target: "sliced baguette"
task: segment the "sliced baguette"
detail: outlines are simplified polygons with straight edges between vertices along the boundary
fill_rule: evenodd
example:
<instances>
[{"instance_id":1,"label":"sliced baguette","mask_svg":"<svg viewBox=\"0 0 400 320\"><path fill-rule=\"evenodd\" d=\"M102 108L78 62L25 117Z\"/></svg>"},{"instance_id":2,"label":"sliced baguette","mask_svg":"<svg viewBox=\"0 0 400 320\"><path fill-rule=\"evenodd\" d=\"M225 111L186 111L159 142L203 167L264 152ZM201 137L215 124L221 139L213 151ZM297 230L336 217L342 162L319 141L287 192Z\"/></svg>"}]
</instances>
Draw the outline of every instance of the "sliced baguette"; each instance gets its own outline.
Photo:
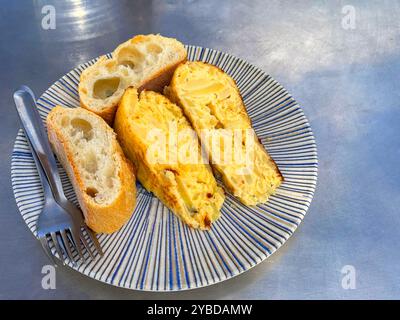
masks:
<instances>
[{"instance_id":1,"label":"sliced baguette","mask_svg":"<svg viewBox=\"0 0 400 320\"><path fill-rule=\"evenodd\" d=\"M125 153L133 162L137 170L137 178L147 190L154 193L158 198L188 225L194 228L209 229L211 225L220 215L220 210L224 200L223 190L217 184L209 165L204 163L198 139L180 108L171 102L161 94L150 91L142 91L139 96L135 88L128 88L122 98L117 111L114 124L114 129ZM164 146L166 158L157 158L156 154L161 154ZM190 154L195 157L187 160L181 157ZM191 151L184 155L184 151ZM173 158L174 153L177 157Z\"/></svg>"},{"instance_id":2,"label":"sliced baguette","mask_svg":"<svg viewBox=\"0 0 400 320\"><path fill-rule=\"evenodd\" d=\"M182 43L174 39L151 34L149 35L138 35L120 45L114 50L112 59L108 59L104 56L93 65L84 70L81 75L79 86L79 93L81 106L101 116L110 124L112 123L118 103L125 89L130 86L137 87L139 91L146 89L162 92L164 86L168 84L177 65L186 60L187 53Z\"/></svg>"},{"instance_id":3,"label":"sliced baguette","mask_svg":"<svg viewBox=\"0 0 400 320\"><path fill-rule=\"evenodd\" d=\"M111 233L120 229L130 217L133 212L136 201L136 194L135 177L132 164L125 157L118 143L113 131L102 118L82 108L66 108L57 106L51 110L47 117L48 137L53 149L62 165L66 171L72 183L80 205L85 217L86 224L94 231L98 233Z\"/></svg>"},{"instance_id":4,"label":"sliced baguette","mask_svg":"<svg viewBox=\"0 0 400 320\"><path fill-rule=\"evenodd\" d=\"M223 181L228 190L242 202L246 205L255 205L266 202L269 196L274 193L284 179L277 166L261 144L255 134L238 89L233 79L217 67L201 62L186 62L176 69L169 87L165 87L165 94L182 108L201 140L202 144L209 156L216 173L222 176ZM224 153L222 142L216 150L210 142L210 135L204 135L204 130L209 130L218 139L229 134L233 136L239 133L242 141L232 147L232 151L241 157L231 157L232 161L221 161L220 154ZM246 161L239 161L235 159L246 159Z\"/></svg>"},{"instance_id":5,"label":"sliced baguette","mask_svg":"<svg viewBox=\"0 0 400 320\"><path fill-rule=\"evenodd\" d=\"M117 105L125 90L135 79L135 75L131 69L125 66L117 64L115 60L102 56L94 64L83 71L80 78L79 88L78 89L80 98L81 106L82 107L95 113L103 118L108 123L112 123L114 115L114 108Z\"/></svg>"}]
</instances>

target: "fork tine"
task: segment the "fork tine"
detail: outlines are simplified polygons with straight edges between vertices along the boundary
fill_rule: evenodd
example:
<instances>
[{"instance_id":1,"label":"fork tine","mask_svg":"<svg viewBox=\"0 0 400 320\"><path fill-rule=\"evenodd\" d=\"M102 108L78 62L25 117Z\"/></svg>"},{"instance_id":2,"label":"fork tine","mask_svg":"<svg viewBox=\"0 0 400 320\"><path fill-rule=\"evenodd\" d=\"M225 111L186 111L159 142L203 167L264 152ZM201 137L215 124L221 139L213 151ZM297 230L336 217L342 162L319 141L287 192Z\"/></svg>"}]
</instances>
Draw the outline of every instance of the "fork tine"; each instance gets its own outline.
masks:
<instances>
[{"instance_id":1,"label":"fork tine","mask_svg":"<svg viewBox=\"0 0 400 320\"><path fill-rule=\"evenodd\" d=\"M75 266L76 266L76 262L73 257L70 247L69 241L65 230L61 230L60 232L67 255L69 259L73 264Z\"/></svg>"},{"instance_id":2,"label":"fork tine","mask_svg":"<svg viewBox=\"0 0 400 320\"><path fill-rule=\"evenodd\" d=\"M83 226L84 230L86 231L89 236L90 240L94 243L94 245L97 250L97 251L100 255L101 256L105 255L104 254L102 250L100 245L96 236L93 232L93 231L88 228L89 227Z\"/></svg>"},{"instance_id":3,"label":"fork tine","mask_svg":"<svg viewBox=\"0 0 400 320\"><path fill-rule=\"evenodd\" d=\"M39 239L43 248L43 249L47 256L52 262L54 266L57 266L57 263L49 247L48 242L46 236L42 236L44 237L39 237Z\"/></svg>"},{"instance_id":4,"label":"fork tine","mask_svg":"<svg viewBox=\"0 0 400 320\"><path fill-rule=\"evenodd\" d=\"M76 231L74 227L74 229L69 229L71 237L75 245L75 247L78 253L81 260L85 263L86 261L86 259L83 254L82 249L81 243L80 240L79 232Z\"/></svg>"},{"instance_id":5,"label":"fork tine","mask_svg":"<svg viewBox=\"0 0 400 320\"><path fill-rule=\"evenodd\" d=\"M81 231L80 235L82 242L87 250L92 260L94 260L95 259L90 247L83 233Z\"/></svg>"},{"instance_id":6,"label":"fork tine","mask_svg":"<svg viewBox=\"0 0 400 320\"><path fill-rule=\"evenodd\" d=\"M51 234L50 234L54 244L57 252L59 256L59 258L63 265L65 265L63 254L63 252L57 238L57 236L55 232L51 232Z\"/></svg>"}]
</instances>

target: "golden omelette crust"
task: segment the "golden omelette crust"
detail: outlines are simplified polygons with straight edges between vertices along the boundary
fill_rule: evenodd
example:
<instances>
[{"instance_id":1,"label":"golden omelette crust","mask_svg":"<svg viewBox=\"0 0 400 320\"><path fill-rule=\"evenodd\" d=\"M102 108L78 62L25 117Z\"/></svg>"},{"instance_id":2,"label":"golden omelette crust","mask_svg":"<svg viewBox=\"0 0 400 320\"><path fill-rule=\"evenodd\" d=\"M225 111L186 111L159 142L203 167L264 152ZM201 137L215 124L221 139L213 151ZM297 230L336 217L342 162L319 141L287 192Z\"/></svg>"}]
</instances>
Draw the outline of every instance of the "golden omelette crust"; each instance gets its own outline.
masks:
<instances>
[{"instance_id":1,"label":"golden omelette crust","mask_svg":"<svg viewBox=\"0 0 400 320\"><path fill-rule=\"evenodd\" d=\"M59 129L56 120L57 117L61 117L66 113L74 112L81 113L87 113L94 117L98 117L103 124L104 130L112 130L100 117L81 108L73 109L55 106L47 116L48 137L53 149L62 165L66 171L73 186L82 211L84 214L86 223L91 229L97 233L111 233L120 229L129 219L135 207L136 201L136 194L135 177L133 167L129 160L125 158L121 148L116 139L113 140L112 145L119 166L118 175L121 184L118 194L110 204L104 205L96 203L85 191L85 186L79 168L76 163L71 147L70 142Z\"/></svg>"},{"instance_id":2,"label":"golden omelette crust","mask_svg":"<svg viewBox=\"0 0 400 320\"><path fill-rule=\"evenodd\" d=\"M147 151L150 146L146 138L149 130L156 128L164 130L169 120L174 120L180 124L181 129L190 129L190 125L187 121L179 108L162 95L151 91L142 91L139 97L136 89L128 88L121 101L115 117L114 129L125 153L135 165L138 179L147 190L154 193L159 199L187 224L194 228L209 229L211 225L220 215L220 209L224 200L223 190L217 184L209 166L203 163L193 164L152 163L147 156ZM198 145L197 138L190 142Z\"/></svg>"}]
</instances>

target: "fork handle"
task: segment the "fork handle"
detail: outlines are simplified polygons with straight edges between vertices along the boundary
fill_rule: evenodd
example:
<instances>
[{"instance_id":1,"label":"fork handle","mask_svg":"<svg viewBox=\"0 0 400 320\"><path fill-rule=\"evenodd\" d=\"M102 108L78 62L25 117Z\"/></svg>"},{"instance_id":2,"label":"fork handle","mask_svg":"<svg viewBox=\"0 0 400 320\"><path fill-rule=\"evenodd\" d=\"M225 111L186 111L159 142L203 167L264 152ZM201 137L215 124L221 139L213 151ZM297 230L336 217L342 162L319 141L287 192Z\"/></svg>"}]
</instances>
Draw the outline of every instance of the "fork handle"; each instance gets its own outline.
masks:
<instances>
[{"instance_id":1,"label":"fork handle","mask_svg":"<svg viewBox=\"0 0 400 320\"><path fill-rule=\"evenodd\" d=\"M23 86L13 94L15 105L19 115L22 125L32 147L36 153L44 171L50 186L51 190L56 201L65 198L61 181L59 176L56 162L50 146L44 126L35 103L33 92L27 86Z\"/></svg>"},{"instance_id":2,"label":"fork handle","mask_svg":"<svg viewBox=\"0 0 400 320\"><path fill-rule=\"evenodd\" d=\"M28 137L28 144L30 147L32 153L33 159L37 168L41 184L42 184L44 196L44 202L49 201L49 200L53 195L47 178L41 164L35 151Z\"/></svg>"}]
</instances>

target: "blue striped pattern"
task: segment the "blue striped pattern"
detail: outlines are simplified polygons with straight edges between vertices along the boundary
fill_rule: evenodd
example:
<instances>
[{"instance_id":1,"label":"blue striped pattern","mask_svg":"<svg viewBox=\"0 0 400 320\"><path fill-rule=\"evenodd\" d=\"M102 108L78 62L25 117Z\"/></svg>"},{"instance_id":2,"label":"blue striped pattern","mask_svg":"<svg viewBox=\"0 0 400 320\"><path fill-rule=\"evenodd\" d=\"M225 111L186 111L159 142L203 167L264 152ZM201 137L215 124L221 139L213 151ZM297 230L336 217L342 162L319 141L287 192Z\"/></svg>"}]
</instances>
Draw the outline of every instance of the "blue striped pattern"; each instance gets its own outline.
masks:
<instances>
[{"instance_id":1,"label":"blue striped pattern","mask_svg":"<svg viewBox=\"0 0 400 320\"><path fill-rule=\"evenodd\" d=\"M149 193L138 184L137 207L129 222L117 233L97 236L106 255L86 265L75 267L67 260L69 266L90 277L113 285L132 289L156 291L167 291L189 289L210 285L233 277L251 268L265 259L275 251L290 237L304 217L312 199L316 184L318 163L316 146L310 126L300 107L285 90L282 86L261 70L234 56L214 50L187 45L189 59L205 61L220 67L236 80L258 136L278 165L286 180L267 203L251 208L244 206L229 194L222 209L222 215L209 232L190 229ZM12 184L17 204L23 218L32 232L36 235L36 221L43 205L43 192L31 154L21 130L16 138L12 159ZM77 90L80 73L94 60L71 71L51 86L38 100L38 108L43 119L55 103L71 107L80 106ZM75 194L63 169L59 167L67 197L76 202Z\"/></svg>"}]
</instances>

